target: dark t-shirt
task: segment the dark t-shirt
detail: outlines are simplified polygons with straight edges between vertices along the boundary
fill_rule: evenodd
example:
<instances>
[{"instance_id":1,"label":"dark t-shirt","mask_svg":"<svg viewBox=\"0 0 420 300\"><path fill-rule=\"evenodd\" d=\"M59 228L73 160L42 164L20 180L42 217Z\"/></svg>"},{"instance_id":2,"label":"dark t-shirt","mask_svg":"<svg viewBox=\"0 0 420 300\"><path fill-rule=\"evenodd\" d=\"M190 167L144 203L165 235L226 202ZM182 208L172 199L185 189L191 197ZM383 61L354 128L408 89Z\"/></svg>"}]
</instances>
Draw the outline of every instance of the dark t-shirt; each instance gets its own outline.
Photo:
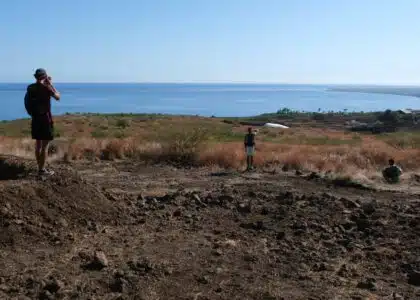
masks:
<instances>
[{"instance_id":1,"label":"dark t-shirt","mask_svg":"<svg viewBox=\"0 0 420 300\"><path fill-rule=\"evenodd\" d=\"M32 84L27 87L27 91L34 100L35 101L34 110L33 114L36 115L51 114L51 97L53 94L53 92L45 86L39 83L35 83L33 84Z\"/></svg>"},{"instance_id":2,"label":"dark t-shirt","mask_svg":"<svg viewBox=\"0 0 420 300\"><path fill-rule=\"evenodd\" d=\"M250 135L249 133L245 135L244 143L246 145L244 146L251 147L255 146L255 134L251 133Z\"/></svg>"}]
</instances>

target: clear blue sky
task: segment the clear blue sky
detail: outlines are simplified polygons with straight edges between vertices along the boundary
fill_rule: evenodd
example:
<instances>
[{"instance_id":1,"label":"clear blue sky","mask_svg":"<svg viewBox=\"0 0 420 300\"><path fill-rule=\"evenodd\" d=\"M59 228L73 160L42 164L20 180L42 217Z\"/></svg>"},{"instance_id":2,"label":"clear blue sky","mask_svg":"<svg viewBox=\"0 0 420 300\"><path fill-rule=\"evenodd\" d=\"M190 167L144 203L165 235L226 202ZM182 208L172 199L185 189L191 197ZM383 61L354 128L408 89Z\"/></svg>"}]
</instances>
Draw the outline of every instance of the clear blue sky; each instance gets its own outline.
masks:
<instances>
[{"instance_id":1,"label":"clear blue sky","mask_svg":"<svg viewBox=\"0 0 420 300\"><path fill-rule=\"evenodd\" d=\"M45 67L51 74L55 82L269 82L292 83L373 83L420 84L420 25L419 20L420 0L182 0L149 0L6 0L0 2L0 82L23 82L32 81L34 68Z\"/></svg>"}]
</instances>

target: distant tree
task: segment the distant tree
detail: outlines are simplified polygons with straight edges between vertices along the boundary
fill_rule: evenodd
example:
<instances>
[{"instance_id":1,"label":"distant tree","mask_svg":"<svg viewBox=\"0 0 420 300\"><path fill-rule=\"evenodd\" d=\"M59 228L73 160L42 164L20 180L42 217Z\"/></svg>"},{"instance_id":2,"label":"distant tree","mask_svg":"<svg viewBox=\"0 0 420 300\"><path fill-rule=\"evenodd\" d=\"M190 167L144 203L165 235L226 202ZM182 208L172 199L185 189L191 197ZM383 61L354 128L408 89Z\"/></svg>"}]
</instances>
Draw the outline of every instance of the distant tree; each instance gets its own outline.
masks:
<instances>
[{"instance_id":1,"label":"distant tree","mask_svg":"<svg viewBox=\"0 0 420 300\"><path fill-rule=\"evenodd\" d=\"M400 121L400 116L397 111L392 111L389 109L388 109L383 113L381 114L377 117L378 121L385 123L383 124L392 125L397 125Z\"/></svg>"}]
</instances>

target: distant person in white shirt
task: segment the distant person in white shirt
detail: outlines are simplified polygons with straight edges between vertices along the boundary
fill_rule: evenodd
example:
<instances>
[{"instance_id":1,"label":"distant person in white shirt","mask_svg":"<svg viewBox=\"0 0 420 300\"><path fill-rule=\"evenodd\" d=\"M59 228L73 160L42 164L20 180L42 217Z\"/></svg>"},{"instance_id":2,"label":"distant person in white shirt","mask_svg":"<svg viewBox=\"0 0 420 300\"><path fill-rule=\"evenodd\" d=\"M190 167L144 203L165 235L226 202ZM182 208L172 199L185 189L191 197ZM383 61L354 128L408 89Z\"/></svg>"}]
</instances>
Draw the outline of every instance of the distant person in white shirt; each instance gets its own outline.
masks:
<instances>
[{"instance_id":1,"label":"distant person in white shirt","mask_svg":"<svg viewBox=\"0 0 420 300\"><path fill-rule=\"evenodd\" d=\"M382 171L383 176L385 180L389 183L398 183L401 175L402 175L402 169L399 167L395 165L395 163L394 159L390 159L389 162L389 166Z\"/></svg>"}]
</instances>

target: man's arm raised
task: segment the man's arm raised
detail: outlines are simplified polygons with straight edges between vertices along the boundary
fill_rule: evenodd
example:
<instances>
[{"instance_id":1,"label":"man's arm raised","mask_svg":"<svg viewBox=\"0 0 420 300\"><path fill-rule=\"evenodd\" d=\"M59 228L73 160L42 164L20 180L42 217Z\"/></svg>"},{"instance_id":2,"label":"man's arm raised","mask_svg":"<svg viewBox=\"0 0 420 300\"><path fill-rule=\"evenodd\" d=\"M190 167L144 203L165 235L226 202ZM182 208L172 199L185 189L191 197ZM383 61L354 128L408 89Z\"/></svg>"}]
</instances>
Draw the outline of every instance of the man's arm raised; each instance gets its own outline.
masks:
<instances>
[{"instance_id":1,"label":"man's arm raised","mask_svg":"<svg viewBox=\"0 0 420 300\"><path fill-rule=\"evenodd\" d=\"M59 101L61 97L61 95L55 88L52 84L51 79L51 77L48 77L45 83L46 83L47 88L51 91L52 95L52 96L55 100Z\"/></svg>"}]
</instances>

